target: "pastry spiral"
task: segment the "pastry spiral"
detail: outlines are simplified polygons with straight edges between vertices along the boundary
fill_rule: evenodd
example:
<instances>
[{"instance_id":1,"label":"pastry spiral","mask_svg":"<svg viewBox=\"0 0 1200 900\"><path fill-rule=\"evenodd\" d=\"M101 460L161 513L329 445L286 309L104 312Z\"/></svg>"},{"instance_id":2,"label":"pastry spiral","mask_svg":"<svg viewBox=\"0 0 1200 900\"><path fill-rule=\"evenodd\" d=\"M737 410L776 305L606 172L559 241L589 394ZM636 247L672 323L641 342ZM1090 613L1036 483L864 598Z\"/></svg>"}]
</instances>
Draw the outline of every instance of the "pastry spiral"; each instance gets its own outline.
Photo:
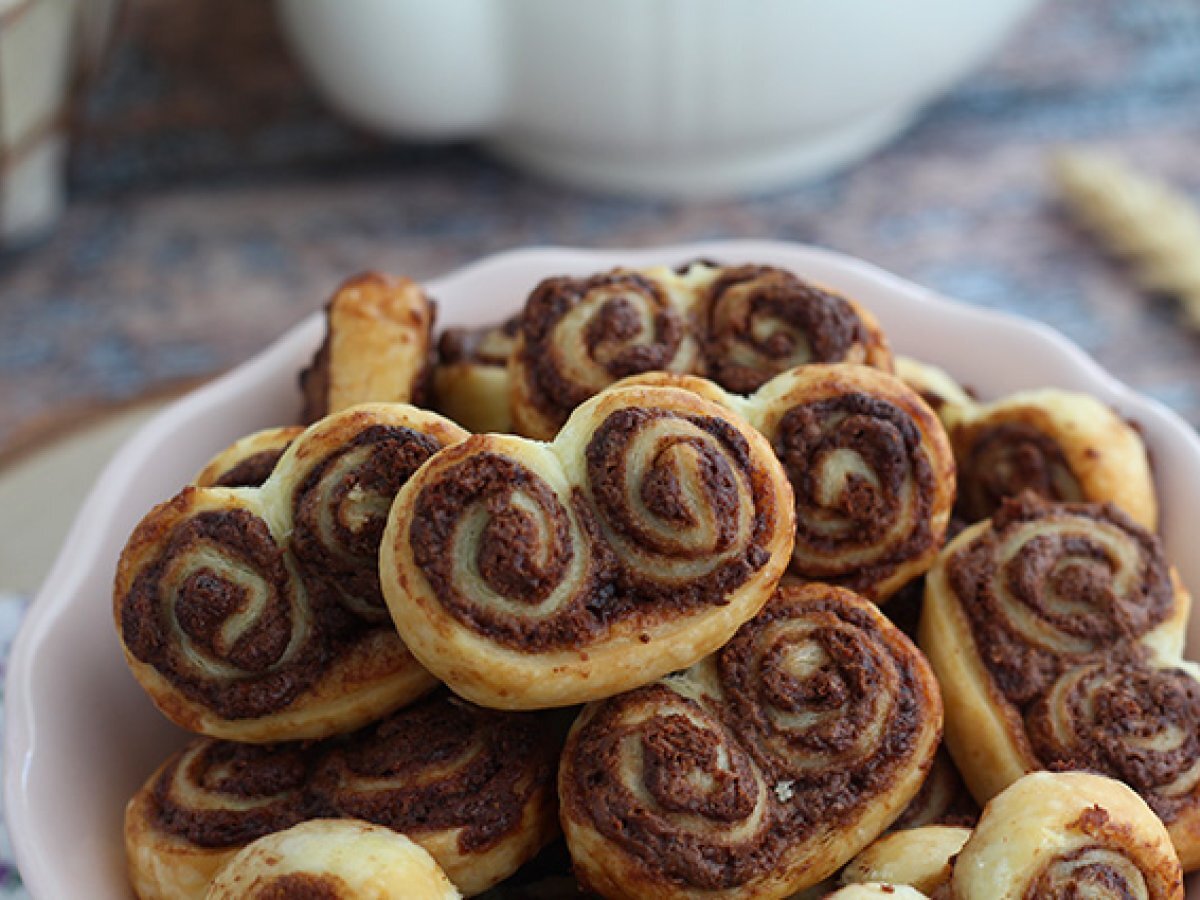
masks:
<instances>
[{"instance_id":1,"label":"pastry spiral","mask_svg":"<svg viewBox=\"0 0 1200 900\"><path fill-rule=\"evenodd\" d=\"M842 871L840 879L844 885L878 882L907 885L927 895L932 895L949 884L953 869L953 861L971 835L971 829L966 827L937 825L927 825L884 835L859 853Z\"/></svg>"},{"instance_id":2,"label":"pastry spiral","mask_svg":"<svg viewBox=\"0 0 1200 900\"><path fill-rule=\"evenodd\" d=\"M659 371L706 376L732 392L749 394L783 371L813 363L863 364L891 372L893 359L876 319L854 301L806 281L784 269L761 265L719 266L704 260L677 268L618 269L584 278L552 278L541 283L526 302L510 367L513 423L519 434L548 441L576 406L623 377Z\"/></svg>"},{"instance_id":3,"label":"pastry spiral","mask_svg":"<svg viewBox=\"0 0 1200 900\"><path fill-rule=\"evenodd\" d=\"M947 437L936 416L918 396L893 375L860 365L811 365L794 369L773 378L748 398L732 395L702 378L654 372L621 383L682 387L740 413L767 438L788 475L795 499L796 533L788 574L807 580L839 584L881 602L928 569L936 558L948 525L955 489L955 467Z\"/></svg>"},{"instance_id":4,"label":"pastry spiral","mask_svg":"<svg viewBox=\"0 0 1200 900\"><path fill-rule=\"evenodd\" d=\"M252 745L212 740L197 741L162 765L131 800L126 812L125 834L131 879L141 899L200 897L216 871L249 842L312 819L356 818L403 833L428 851L464 895L477 894L504 879L537 854L557 833L554 779L562 729L545 715L500 713L477 708L441 692L359 731L321 741Z\"/></svg>"},{"instance_id":5,"label":"pastry spiral","mask_svg":"<svg viewBox=\"0 0 1200 900\"><path fill-rule=\"evenodd\" d=\"M1171 833L1185 837L1196 803L1195 742L1196 683L1179 659L1190 600L1167 565L1159 541L1110 504L1047 504L1028 498L1006 504L993 520L970 527L948 546L929 576L919 633L921 644L939 676L946 700L946 744L977 800L986 801L1026 772L1049 766L1094 768L1130 782L1167 818L1189 811ZM1196 850L1183 842L1178 849L1190 869Z\"/></svg>"},{"instance_id":6,"label":"pastry spiral","mask_svg":"<svg viewBox=\"0 0 1200 900\"><path fill-rule=\"evenodd\" d=\"M719 268L704 297L704 373L727 390L741 394L751 393L778 374L798 366L814 363L862 364L891 372L892 360L888 344L874 316L852 300L804 280L783 269L759 265Z\"/></svg>"},{"instance_id":7,"label":"pastry spiral","mask_svg":"<svg viewBox=\"0 0 1200 900\"><path fill-rule=\"evenodd\" d=\"M585 278L560 277L543 280L527 299L511 364L512 416L518 434L549 441L575 408L622 377L651 370L696 371L702 362L695 319L699 288L709 277L707 268L700 266L682 276L663 266L642 271L619 269Z\"/></svg>"},{"instance_id":8,"label":"pastry spiral","mask_svg":"<svg viewBox=\"0 0 1200 900\"><path fill-rule=\"evenodd\" d=\"M916 792L935 752L940 732L941 704L937 685L921 654L869 601L838 587L814 584L785 588L721 650L684 673L586 707L572 729L560 767L559 788L564 830L580 881L607 897L782 897L822 881L884 830Z\"/></svg>"},{"instance_id":9,"label":"pastry spiral","mask_svg":"<svg viewBox=\"0 0 1200 900\"><path fill-rule=\"evenodd\" d=\"M310 366L299 375L304 401L302 420L307 423L365 402L388 402L423 403L430 369L435 308L418 285L410 279L369 272L351 278L339 287L326 307L326 335Z\"/></svg>"},{"instance_id":10,"label":"pastry spiral","mask_svg":"<svg viewBox=\"0 0 1200 900\"><path fill-rule=\"evenodd\" d=\"M955 863L952 883L955 900L1054 900L1078 897L1147 900L1184 900L1182 872L1166 830L1142 800L1126 786L1115 780L1083 772L1040 773L1025 776L991 801Z\"/></svg>"},{"instance_id":11,"label":"pastry spiral","mask_svg":"<svg viewBox=\"0 0 1200 900\"><path fill-rule=\"evenodd\" d=\"M265 482L288 447L305 429L300 426L285 426L265 429L243 437L213 456L192 482L199 487L259 487Z\"/></svg>"},{"instance_id":12,"label":"pastry spiral","mask_svg":"<svg viewBox=\"0 0 1200 900\"><path fill-rule=\"evenodd\" d=\"M1049 388L1015 394L992 403L957 410L947 423L959 471L959 514L970 523L992 516L1002 500L1029 490L1047 501L1113 502L1146 529L1154 530L1157 523L1157 501L1145 446L1139 434L1110 408L1091 396Z\"/></svg>"},{"instance_id":13,"label":"pastry spiral","mask_svg":"<svg viewBox=\"0 0 1200 900\"><path fill-rule=\"evenodd\" d=\"M503 708L561 706L612 695L689 665L721 645L767 601L785 565L793 534L791 490L764 438L730 412L678 389L630 387L607 391L577 409L552 445L501 435L476 436L432 458L398 495L381 549L380 568L385 595L400 634L420 661L461 695L484 705Z\"/></svg>"},{"instance_id":14,"label":"pastry spiral","mask_svg":"<svg viewBox=\"0 0 1200 900\"><path fill-rule=\"evenodd\" d=\"M402 483L434 452L466 434L443 418L400 404L363 405L321 421L295 440L261 488L188 488L150 512L135 529L120 558L114 592L114 614L129 666L161 711L180 726L211 736L254 742L323 736L355 728L427 692L436 681L418 665L391 627L378 585L377 549L390 503Z\"/></svg>"},{"instance_id":15,"label":"pastry spiral","mask_svg":"<svg viewBox=\"0 0 1200 900\"><path fill-rule=\"evenodd\" d=\"M288 898L314 898L320 900L457 900L461 896L428 853L406 837L388 829L356 820L315 820L259 839L232 858L216 877L206 895L206 900L284 900Z\"/></svg>"},{"instance_id":16,"label":"pastry spiral","mask_svg":"<svg viewBox=\"0 0 1200 900\"><path fill-rule=\"evenodd\" d=\"M506 433L514 431L509 398L511 391L508 364L516 345L516 336L520 323L519 317L514 317L497 326L482 328L452 328L445 331L439 341L439 360L434 373L434 406L438 410L474 433Z\"/></svg>"}]
</instances>

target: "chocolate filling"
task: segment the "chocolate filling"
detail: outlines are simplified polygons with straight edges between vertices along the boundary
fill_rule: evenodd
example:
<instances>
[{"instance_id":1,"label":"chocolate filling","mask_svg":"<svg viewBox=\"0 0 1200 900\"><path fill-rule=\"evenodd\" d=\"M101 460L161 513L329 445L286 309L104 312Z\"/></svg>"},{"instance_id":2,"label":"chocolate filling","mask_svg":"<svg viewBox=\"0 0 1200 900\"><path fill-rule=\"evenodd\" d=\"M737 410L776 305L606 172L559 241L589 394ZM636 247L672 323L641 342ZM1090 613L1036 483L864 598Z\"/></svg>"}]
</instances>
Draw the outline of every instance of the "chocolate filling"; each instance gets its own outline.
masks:
<instances>
[{"instance_id":1,"label":"chocolate filling","mask_svg":"<svg viewBox=\"0 0 1200 900\"><path fill-rule=\"evenodd\" d=\"M260 487L270 476L279 460L291 442L280 448L260 451L246 457L224 471L212 482L213 486L234 488L239 487Z\"/></svg>"},{"instance_id":2,"label":"chocolate filling","mask_svg":"<svg viewBox=\"0 0 1200 900\"><path fill-rule=\"evenodd\" d=\"M964 458L960 460L958 513L972 523L990 517L1005 498L1014 498L1027 490L1047 501L1082 501L1086 498L1059 445L1055 440L1029 424L1021 422L1008 422L982 429L976 436Z\"/></svg>"},{"instance_id":3,"label":"chocolate filling","mask_svg":"<svg viewBox=\"0 0 1200 900\"><path fill-rule=\"evenodd\" d=\"M872 337L849 301L802 280L784 269L750 265L728 268L711 286L707 300L707 333L703 348L709 376L727 390L748 395L778 373L805 363L832 363L846 361L852 349L872 342Z\"/></svg>"}]
</instances>

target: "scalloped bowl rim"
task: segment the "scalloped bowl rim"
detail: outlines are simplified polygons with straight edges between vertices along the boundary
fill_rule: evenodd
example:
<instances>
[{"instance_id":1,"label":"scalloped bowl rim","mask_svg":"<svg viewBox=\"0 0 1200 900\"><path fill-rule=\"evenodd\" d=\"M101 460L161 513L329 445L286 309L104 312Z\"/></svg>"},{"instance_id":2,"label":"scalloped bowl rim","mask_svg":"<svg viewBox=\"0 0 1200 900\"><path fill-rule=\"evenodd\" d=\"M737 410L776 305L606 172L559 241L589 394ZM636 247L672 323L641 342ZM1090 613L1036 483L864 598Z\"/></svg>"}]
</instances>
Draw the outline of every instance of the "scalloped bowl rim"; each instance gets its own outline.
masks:
<instances>
[{"instance_id":1,"label":"scalloped bowl rim","mask_svg":"<svg viewBox=\"0 0 1200 900\"><path fill-rule=\"evenodd\" d=\"M26 886L35 897L126 897L130 889L113 871L124 872L119 838L122 803L100 798L127 797L184 736L158 716L125 668L111 621L110 586L117 555L126 535L152 502L168 497L216 450L244 432L289 419L278 411L298 402L294 376L322 339L322 314L316 311L245 363L166 407L120 448L92 488L14 642L6 680L4 800L15 855ZM1167 549L1188 585L1200 585L1200 555L1193 562L1182 554L1193 521L1186 511L1200 506L1200 458L1200 440L1191 427L1162 404L1136 392L1113 377L1072 341L1045 325L1005 313L962 305L857 259L828 250L777 241L715 241L632 250L591 250L549 247L512 250L476 261L425 284L440 304L440 325L494 322L517 307L534 282L550 274L583 274L617 265L673 264L699 257L778 264L857 298L879 317L895 351L941 365L967 385L984 386L984 397L1045 384L1089 392L1110 403L1143 429L1155 463ZM69 736L93 721L100 734L97 744L70 743ZM1200 646L1200 617L1192 617L1187 654L1194 659ZM186 428L206 422L202 441L189 441ZM174 447L169 463L155 457L168 445ZM60 665L64 642L74 665ZM1200 898L1199 878L1190 886L1189 898ZM97 683L104 688L93 698L88 689Z\"/></svg>"}]
</instances>

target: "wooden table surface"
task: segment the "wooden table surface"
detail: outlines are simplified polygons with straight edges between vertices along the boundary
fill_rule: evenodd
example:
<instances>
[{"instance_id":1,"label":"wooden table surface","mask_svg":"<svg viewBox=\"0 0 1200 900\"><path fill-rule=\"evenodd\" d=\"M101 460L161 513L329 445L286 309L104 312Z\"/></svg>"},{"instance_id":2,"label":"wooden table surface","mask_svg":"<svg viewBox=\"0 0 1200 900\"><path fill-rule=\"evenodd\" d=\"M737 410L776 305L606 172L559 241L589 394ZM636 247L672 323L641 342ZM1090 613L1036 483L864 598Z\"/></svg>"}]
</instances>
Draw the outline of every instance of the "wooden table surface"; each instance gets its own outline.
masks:
<instances>
[{"instance_id":1,"label":"wooden table surface","mask_svg":"<svg viewBox=\"0 0 1200 900\"><path fill-rule=\"evenodd\" d=\"M984 68L935 105L899 140L856 169L806 185L740 200L696 205L608 198L552 187L506 168L471 146L431 147L388 145L337 122L304 86L277 33L268 3L233 0L129 0L122 32L104 71L78 107L71 204L58 229L40 245L0 257L0 455L96 410L215 373L235 364L318 306L341 278L368 266L428 278L483 254L523 245L641 246L713 237L766 237L815 243L857 255L965 302L1009 310L1045 321L1074 338L1117 375L1200 424L1200 339L1182 327L1170 301L1145 296L1066 219L1047 177L1046 158L1061 145L1082 143L1110 149L1200 198L1200 6L1189 0L1056 0L1043 6Z\"/></svg>"}]
</instances>

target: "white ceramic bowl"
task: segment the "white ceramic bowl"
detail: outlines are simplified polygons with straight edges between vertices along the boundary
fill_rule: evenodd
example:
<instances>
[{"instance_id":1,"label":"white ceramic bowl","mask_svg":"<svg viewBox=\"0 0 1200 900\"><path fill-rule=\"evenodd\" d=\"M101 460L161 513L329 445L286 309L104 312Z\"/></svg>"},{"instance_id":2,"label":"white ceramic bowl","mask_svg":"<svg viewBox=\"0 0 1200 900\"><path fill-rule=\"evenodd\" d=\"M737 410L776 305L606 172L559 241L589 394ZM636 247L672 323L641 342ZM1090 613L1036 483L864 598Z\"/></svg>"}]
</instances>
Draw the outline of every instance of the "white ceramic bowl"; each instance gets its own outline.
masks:
<instances>
[{"instance_id":1,"label":"white ceramic bowl","mask_svg":"<svg viewBox=\"0 0 1200 900\"><path fill-rule=\"evenodd\" d=\"M352 119L384 133L410 139L484 139L498 154L553 178L590 187L661 196L714 196L775 186L843 166L866 155L904 127L918 110L988 55L1036 0L754 0L510 0L354 0L276 0L283 23L298 57L329 102Z\"/></svg>"},{"instance_id":2,"label":"white ceramic bowl","mask_svg":"<svg viewBox=\"0 0 1200 900\"><path fill-rule=\"evenodd\" d=\"M154 768L186 738L157 714L124 665L111 616L111 587L116 559L130 531L150 506L176 493L211 453L248 431L280 422L299 406L294 377L321 340L324 325L315 314L245 365L175 403L145 427L114 457L88 498L16 641L8 672L4 788L8 821L23 879L37 898L128 898L121 834L123 804ZM492 257L429 283L444 325L493 322L516 310L535 283L549 274L583 274L620 264L676 263L696 257L768 263L786 267L852 295L877 314L897 351L935 362L988 396L1046 384L1094 393L1140 424L1153 454L1162 505L1162 533L1187 585L1200 588L1200 557L1191 546L1200 515L1200 438L1171 411L1118 383L1072 343L1046 327L1009 316L958 305L864 263L831 252L772 242L726 242L634 251L523 250ZM1200 616L1191 621L1188 656L1200 657ZM1188 897L1200 899L1200 880L1193 881Z\"/></svg>"}]
</instances>

